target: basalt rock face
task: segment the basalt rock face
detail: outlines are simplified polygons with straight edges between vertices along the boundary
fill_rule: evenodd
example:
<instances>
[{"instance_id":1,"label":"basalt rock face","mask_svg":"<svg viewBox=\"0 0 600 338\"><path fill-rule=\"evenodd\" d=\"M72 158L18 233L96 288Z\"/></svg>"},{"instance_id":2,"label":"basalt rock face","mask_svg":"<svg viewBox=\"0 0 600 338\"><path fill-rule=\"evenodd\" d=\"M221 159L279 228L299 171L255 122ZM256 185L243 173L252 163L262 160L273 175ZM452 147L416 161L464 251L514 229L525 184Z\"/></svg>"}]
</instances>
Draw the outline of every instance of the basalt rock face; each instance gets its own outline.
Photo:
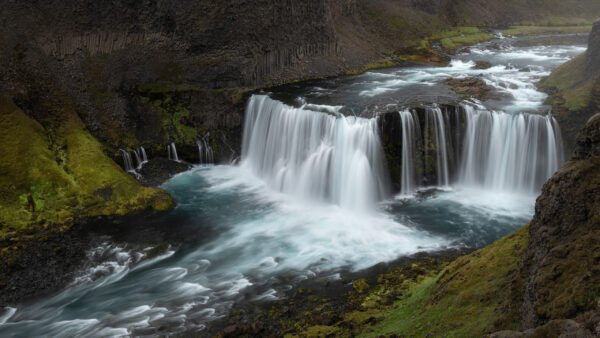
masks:
<instances>
[{"instance_id":1,"label":"basalt rock face","mask_svg":"<svg viewBox=\"0 0 600 338\"><path fill-rule=\"evenodd\" d=\"M437 0L420 1L406 0L237 0L221 1L197 0L91 1L6 1L0 16L2 27L1 49L15 59L37 54L37 63L26 61L26 67L34 70L43 67L72 99L80 116L92 134L105 145L107 154L119 161L119 148L129 150L143 145L154 156L166 156L165 144L176 142L184 160L196 162L195 139L210 133L217 161L226 162L238 157L246 90L308 78L329 76L359 69L385 57L392 50L412 50L429 34L458 25L502 26L519 21L536 21L538 16L550 15L572 17L587 16L600 11L600 4L591 0L566 1L579 5L569 7L559 0L543 6L536 1L509 0L493 2L478 0L463 1ZM0 86L12 96L16 89L8 78Z\"/></svg>"},{"instance_id":2,"label":"basalt rock face","mask_svg":"<svg viewBox=\"0 0 600 338\"><path fill-rule=\"evenodd\" d=\"M524 320L524 328L532 328L552 320L571 318L596 308L600 291L600 114L596 114L588 122L577 138L577 146L573 158L544 185L542 194L537 200L534 218L530 226L530 240L519 271L523 279L524 291L524 305L521 310Z\"/></svg>"},{"instance_id":3,"label":"basalt rock face","mask_svg":"<svg viewBox=\"0 0 600 338\"><path fill-rule=\"evenodd\" d=\"M441 144L437 142L436 129L433 119L431 108L416 107L412 109L415 125L411 132L404 128L402 118L399 112L390 112L382 114L378 117L378 127L394 192L401 192L401 182L403 154L404 131L410 132L412 139L413 155L411 159L414 165L415 183L417 187L426 186L435 186L439 180L438 169L440 165L437 161L437 155L440 150ZM445 104L440 106L441 115L445 123L445 133L447 161L449 180L454 181L457 177L460 164L460 156L463 145L466 122L463 108L458 105Z\"/></svg>"}]
</instances>

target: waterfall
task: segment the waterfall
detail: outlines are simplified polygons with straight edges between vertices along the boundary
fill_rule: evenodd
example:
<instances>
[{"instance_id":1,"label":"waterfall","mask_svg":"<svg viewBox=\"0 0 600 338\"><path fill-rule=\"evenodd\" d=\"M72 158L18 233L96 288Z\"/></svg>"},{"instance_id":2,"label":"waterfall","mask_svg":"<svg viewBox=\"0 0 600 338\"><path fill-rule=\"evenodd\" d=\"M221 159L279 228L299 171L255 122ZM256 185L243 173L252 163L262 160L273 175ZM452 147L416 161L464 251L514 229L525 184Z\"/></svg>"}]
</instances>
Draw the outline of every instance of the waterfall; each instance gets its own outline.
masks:
<instances>
[{"instance_id":1,"label":"waterfall","mask_svg":"<svg viewBox=\"0 0 600 338\"><path fill-rule=\"evenodd\" d=\"M402 152L401 175L401 194L405 195L414 192L417 185L417 181L414 162L417 152L417 140L420 139L420 132L418 120L418 117L414 111L405 110L400 112L402 131Z\"/></svg>"},{"instance_id":2,"label":"waterfall","mask_svg":"<svg viewBox=\"0 0 600 338\"><path fill-rule=\"evenodd\" d=\"M467 124L465 134L463 155L460 170L460 184L484 187L488 189L529 193L537 192L545 181L560 167L564 160L562 156L562 143L559 126L553 117L523 113L514 115L501 112L490 112L481 107L464 105Z\"/></svg>"},{"instance_id":3,"label":"waterfall","mask_svg":"<svg viewBox=\"0 0 600 338\"><path fill-rule=\"evenodd\" d=\"M139 149L141 153L142 157L142 159L143 163L147 163L148 161L147 155L145 150L143 146L142 145Z\"/></svg>"},{"instance_id":4,"label":"waterfall","mask_svg":"<svg viewBox=\"0 0 600 338\"><path fill-rule=\"evenodd\" d=\"M521 193L537 193L543 184L563 163L562 141L558 124L553 117L527 113L513 114L489 111L481 106L465 105L455 111L443 111L437 107L421 109L417 112L405 110L400 112L400 130L390 132L401 132L401 150L400 194L404 195L412 193L421 186L436 186L443 187L455 183L465 186L480 187L490 190Z\"/></svg>"},{"instance_id":5,"label":"waterfall","mask_svg":"<svg viewBox=\"0 0 600 338\"><path fill-rule=\"evenodd\" d=\"M168 159L171 160L175 160L173 161L179 162L179 159L177 153L176 147L174 142L173 142L168 145L167 146Z\"/></svg>"},{"instance_id":6,"label":"waterfall","mask_svg":"<svg viewBox=\"0 0 600 338\"><path fill-rule=\"evenodd\" d=\"M379 138L376 119L365 119L353 117L337 116L289 106L263 95L253 95L248 104L243 139L242 164L263 180L273 189L302 198L326 201L355 210L365 210L388 195L387 172L383 153Z\"/></svg>"},{"instance_id":7,"label":"waterfall","mask_svg":"<svg viewBox=\"0 0 600 338\"><path fill-rule=\"evenodd\" d=\"M124 168L126 172L133 174L136 178L140 178L140 174L138 173L137 172L133 164L133 161L131 155L128 151L121 149L119 149L122 155L124 164Z\"/></svg>"},{"instance_id":8,"label":"waterfall","mask_svg":"<svg viewBox=\"0 0 600 338\"><path fill-rule=\"evenodd\" d=\"M209 134L208 134L203 137L197 140L196 143L198 147L199 153L199 163L202 164L210 164L214 163L214 159L212 147L210 143Z\"/></svg>"},{"instance_id":9,"label":"waterfall","mask_svg":"<svg viewBox=\"0 0 600 338\"><path fill-rule=\"evenodd\" d=\"M119 150L122 154L123 158L124 166L125 171L129 172L134 171L133 161L132 160L131 155L129 152L122 149L119 149Z\"/></svg>"},{"instance_id":10,"label":"waterfall","mask_svg":"<svg viewBox=\"0 0 600 338\"><path fill-rule=\"evenodd\" d=\"M425 162L425 170L429 171L435 168L438 186L449 186L448 158L445 126L445 122L440 108L436 107L426 109L426 114L424 138ZM433 157L432 152L435 156L435 162L432 161Z\"/></svg>"},{"instance_id":11,"label":"waterfall","mask_svg":"<svg viewBox=\"0 0 600 338\"><path fill-rule=\"evenodd\" d=\"M134 148L133 153L136 159L138 165L137 165L136 169L139 170L142 168L143 164L147 163L148 161L146 153L144 148L142 147L137 148L139 149L135 149Z\"/></svg>"}]
</instances>

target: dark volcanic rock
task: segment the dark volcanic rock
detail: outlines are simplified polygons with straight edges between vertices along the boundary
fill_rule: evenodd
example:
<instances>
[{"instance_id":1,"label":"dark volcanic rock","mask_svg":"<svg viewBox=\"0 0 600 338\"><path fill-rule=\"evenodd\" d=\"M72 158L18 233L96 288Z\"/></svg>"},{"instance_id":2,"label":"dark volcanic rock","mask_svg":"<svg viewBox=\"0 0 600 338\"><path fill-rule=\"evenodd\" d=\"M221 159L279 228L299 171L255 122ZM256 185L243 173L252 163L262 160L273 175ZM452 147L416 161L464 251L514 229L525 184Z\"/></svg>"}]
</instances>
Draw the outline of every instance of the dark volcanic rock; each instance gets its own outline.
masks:
<instances>
[{"instance_id":1,"label":"dark volcanic rock","mask_svg":"<svg viewBox=\"0 0 600 338\"><path fill-rule=\"evenodd\" d=\"M444 83L450 86L452 90L459 94L462 94L468 96L473 97L479 100L485 100L489 98L489 94L492 88L485 83L482 79L471 77L464 78L451 78L444 81Z\"/></svg>"},{"instance_id":2,"label":"dark volcanic rock","mask_svg":"<svg viewBox=\"0 0 600 338\"><path fill-rule=\"evenodd\" d=\"M525 328L532 328L555 319L573 318L579 313L595 309L598 301L597 296L600 289L600 114L596 114L588 123L577 138L577 147L574 157L545 184L541 195L537 200L534 217L530 226L530 239L519 273L524 276L525 300L522 310ZM523 297L516 294L515 299Z\"/></svg>"},{"instance_id":3,"label":"dark volcanic rock","mask_svg":"<svg viewBox=\"0 0 600 338\"><path fill-rule=\"evenodd\" d=\"M142 185L149 186L157 186L163 183L178 173L186 171L192 168L192 164L185 162L178 162L162 158L155 158L146 163L139 172L141 176L139 180Z\"/></svg>"},{"instance_id":4,"label":"dark volcanic rock","mask_svg":"<svg viewBox=\"0 0 600 338\"><path fill-rule=\"evenodd\" d=\"M600 74L600 21L597 21L593 26L592 31L590 34L588 44L587 60L586 67L587 71L596 74Z\"/></svg>"},{"instance_id":5,"label":"dark volcanic rock","mask_svg":"<svg viewBox=\"0 0 600 338\"><path fill-rule=\"evenodd\" d=\"M482 70L484 69L488 69L492 67L492 65L490 62L484 61L476 61L475 64L474 69L478 69Z\"/></svg>"},{"instance_id":6,"label":"dark volcanic rock","mask_svg":"<svg viewBox=\"0 0 600 338\"><path fill-rule=\"evenodd\" d=\"M91 239L79 236L79 228L74 227L72 231L58 233L45 229L37 232L33 240L27 241L26 247L13 258L0 262L0 276L2 276L0 287L0 305L14 305L19 302L53 292L67 285L73 281L78 268L82 267L86 257L86 250L91 247Z\"/></svg>"}]
</instances>

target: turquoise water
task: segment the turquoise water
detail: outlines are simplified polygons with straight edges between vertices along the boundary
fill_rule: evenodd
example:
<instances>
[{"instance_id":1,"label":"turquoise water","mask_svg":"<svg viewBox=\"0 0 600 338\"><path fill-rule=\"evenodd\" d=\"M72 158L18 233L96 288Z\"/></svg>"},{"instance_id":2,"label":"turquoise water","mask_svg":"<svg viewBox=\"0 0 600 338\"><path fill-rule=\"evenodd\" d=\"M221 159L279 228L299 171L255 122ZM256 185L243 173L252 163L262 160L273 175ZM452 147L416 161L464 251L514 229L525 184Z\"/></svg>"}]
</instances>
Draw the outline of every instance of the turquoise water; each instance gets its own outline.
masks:
<instances>
[{"instance_id":1,"label":"turquoise water","mask_svg":"<svg viewBox=\"0 0 600 338\"><path fill-rule=\"evenodd\" d=\"M177 176L163 186L178 200L175 211L161 220L167 228L170 222L182 223L197 230L192 233L199 238L149 260L136 260L147 251L107 243L97 251L105 253L109 263L95 268L109 270L109 274L95 280L90 270L80 276L80 283L56 296L18 310L0 329L1 336L71 336L140 335L203 329L211 321L225 315L237 302L272 300L281 297L295 284L306 279L339 279L339 271L361 269L411 253L465 245L480 246L511 232L527 222L532 212L532 198L525 204L476 191L446 190L429 193L427 198L398 199L381 203L373 213L357 213L332 205L307 203L272 191L240 166L199 167Z\"/></svg>"},{"instance_id":2,"label":"turquoise water","mask_svg":"<svg viewBox=\"0 0 600 338\"><path fill-rule=\"evenodd\" d=\"M114 238L107 240L89 253L91 263L70 286L57 295L29 304L0 311L0 337L151 336L189 331L201 332L213 321L224 316L240 302L268 301L284 297L286 292L303 280L340 280L344 271L355 271L421 251L432 251L456 247L480 247L516 230L531 220L536 196L485 190L457 186L441 189L422 190L411 196L396 196L364 211L277 192L243 164L238 166L197 167L173 178L163 185L178 201L175 210L152 223L160 225L164 233L172 232L177 244L152 257L153 247L139 247ZM483 73L484 79L507 97L495 105L506 110L524 109L534 111L542 109L545 96L534 88L533 82L584 49L580 47L510 48L498 51L474 47L471 54L458 55L454 63L446 68L419 67L370 72L359 76L324 81L316 87L301 88L294 94L319 111L350 110L357 115L366 108L382 107L389 99L431 90L445 77ZM485 71L472 71L472 59L490 60L500 64ZM530 71L519 71L527 65Z\"/></svg>"}]
</instances>

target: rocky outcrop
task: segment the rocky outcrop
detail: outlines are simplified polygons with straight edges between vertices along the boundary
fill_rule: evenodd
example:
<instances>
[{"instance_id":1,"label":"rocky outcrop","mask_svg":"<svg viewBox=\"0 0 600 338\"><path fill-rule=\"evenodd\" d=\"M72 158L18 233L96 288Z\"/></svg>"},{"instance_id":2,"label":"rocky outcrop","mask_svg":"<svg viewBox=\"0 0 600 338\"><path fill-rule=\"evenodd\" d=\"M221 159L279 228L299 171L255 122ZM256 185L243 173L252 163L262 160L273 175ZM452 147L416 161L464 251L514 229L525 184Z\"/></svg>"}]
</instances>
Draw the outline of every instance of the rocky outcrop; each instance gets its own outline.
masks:
<instances>
[{"instance_id":1,"label":"rocky outcrop","mask_svg":"<svg viewBox=\"0 0 600 338\"><path fill-rule=\"evenodd\" d=\"M594 24L594 25L590 34L588 43L588 47L586 63L586 70L589 74L593 76L597 76L600 72L600 20Z\"/></svg>"},{"instance_id":2,"label":"rocky outcrop","mask_svg":"<svg viewBox=\"0 0 600 338\"><path fill-rule=\"evenodd\" d=\"M486 82L479 78L471 77L467 77L465 78L450 78L444 81L444 83L450 86L453 91L459 94L469 97L475 98L479 100L483 101L489 98L489 94L492 89L492 87L486 84Z\"/></svg>"},{"instance_id":3,"label":"rocky outcrop","mask_svg":"<svg viewBox=\"0 0 600 338\"><path fill-rule=\"evenodd\" d=\"M567 157L573 152L576 146L576 138L579 131L590 117L597 112L600 105L600 22L596 22L589 37L589 46L587 52L558 67L550 76L539 83L540 87L550 94L547 103L551 104L553 112L561 127Z\"/></svg>"},{"instance_id":4,"label":"rocky outcrop","mask_svg":"<svg viewBox=\"0 0 600 338\"><path fill-rule=\"evenodd\" d=\"M522 310L525 328L532 328L552 320L568 318L573 318L577 315L596 308L600 289L600 122L600 114L596 114L588 122L577 138L577 146L574 157L545 184L541 195L537 200L535 214L530 226L530 240L519 271L524 284L524 304Z\"/></svg>"}]
</instances>

